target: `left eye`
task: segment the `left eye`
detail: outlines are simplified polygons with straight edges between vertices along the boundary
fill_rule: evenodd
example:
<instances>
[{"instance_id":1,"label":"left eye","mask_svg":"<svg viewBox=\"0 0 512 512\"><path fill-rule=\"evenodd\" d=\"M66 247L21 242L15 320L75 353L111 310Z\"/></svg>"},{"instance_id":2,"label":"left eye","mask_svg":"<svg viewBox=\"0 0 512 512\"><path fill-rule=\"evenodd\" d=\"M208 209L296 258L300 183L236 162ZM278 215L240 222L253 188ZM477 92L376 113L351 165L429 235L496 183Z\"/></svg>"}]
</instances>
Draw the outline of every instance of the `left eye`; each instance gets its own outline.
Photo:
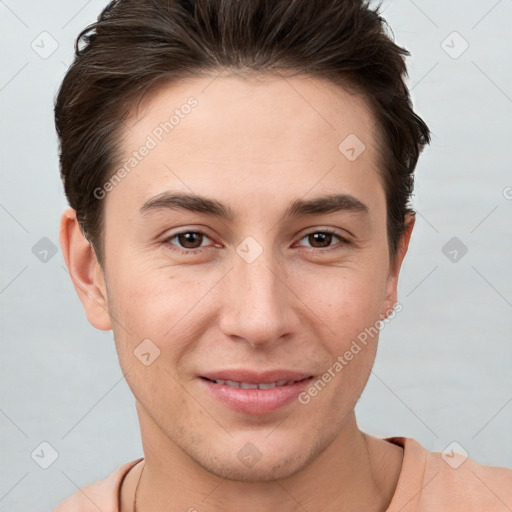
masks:
<instances>
[{"instance_id":1,"label":"left eye","mask_svg":"<svg viewBox=\"0 0 512 512\"><path fill-rule=\"evenodd\" d=\"M334 237L335 238L348 244L348 241L335 233L331 231L325 230L310 233L303 237L301 240L307 239L309 243L309 247L317 248L321 248L330 247Z\"/></svg>"}]
</instances>

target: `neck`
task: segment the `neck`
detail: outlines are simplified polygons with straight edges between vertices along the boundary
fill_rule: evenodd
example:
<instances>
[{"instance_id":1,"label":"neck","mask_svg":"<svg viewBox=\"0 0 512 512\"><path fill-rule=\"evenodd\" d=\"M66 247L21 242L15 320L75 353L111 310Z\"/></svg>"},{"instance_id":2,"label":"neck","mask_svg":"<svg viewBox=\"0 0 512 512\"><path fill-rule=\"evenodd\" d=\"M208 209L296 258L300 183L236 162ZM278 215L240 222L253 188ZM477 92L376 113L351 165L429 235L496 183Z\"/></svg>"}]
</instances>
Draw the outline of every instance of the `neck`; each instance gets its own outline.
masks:
<instances>
[{"instance_id":1,"label":"neck","mask_svg":"<svg viewBox=\"0 0 512 512\"><path fill-rule=\"evenodd\" d=\"M354 414L350 417L337 437L311 464L288 478L262 482L249 482L228 480L206 471L165 436L143 411L139 411L145 456L144 470L138 483L136 512L179 510L205 512L225 512L239 509L249 512L272 512L278 509L283 512L293 512L307 510L311 512L320 511L325 512L363 510L367 512L384 512L392 499L402 464L402 449L385 441L369 436L358 429Z\"/></svg>"}]
</instances>

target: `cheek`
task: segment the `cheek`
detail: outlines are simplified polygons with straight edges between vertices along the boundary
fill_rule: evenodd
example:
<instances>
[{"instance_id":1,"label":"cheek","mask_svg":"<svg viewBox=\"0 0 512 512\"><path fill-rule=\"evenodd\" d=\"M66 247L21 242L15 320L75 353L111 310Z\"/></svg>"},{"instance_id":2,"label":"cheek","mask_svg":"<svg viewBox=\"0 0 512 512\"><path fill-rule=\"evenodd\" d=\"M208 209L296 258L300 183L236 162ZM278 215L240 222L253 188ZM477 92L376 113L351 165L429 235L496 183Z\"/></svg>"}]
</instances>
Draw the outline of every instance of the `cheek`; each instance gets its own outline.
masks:
<instances>
[{"instance_id":1,"label":"cheek","mask_svg":"<svg viewBox=\"0 0 512 512\"><path fill-rule=\"evenodd\" d=\"M353 410L367 382L375 360L379 331L378 322L381 309L380 288L375 279L356 278L354 273L353 278L346 276L342 279L324 282L322 286L315 287L308 297L315 313L326 327L324 332L329 333L320 339L318 349L326 353L321 373L302 396L302 403L310 407L311 415L322 419L322 423L331 421L333 425L338 425L349 411ZM303 285L307 285L306 278Z\"/></svg>"},{"instance_id":2,"label":"cheek","mask_svg":"<svg viewBox=\"0 0 512 512\"><path fill-rule=\"evenodd\" d=\"M135 271L125 274L119 272L116 276L112 275L112 283L109 294L109 307L116 320L112 323L119 361L128 384L134 395L143 405L146 411L159 416L155 420L168 417L174 410L185 410L186 405L179 382L184 380L181 374L180 362L185 354L195 346L195 341L201 335L194 309L194 305L207 289L205 283L186 279L178 279L173 273L152 269L145 271Z\"/></svg>"},{"instance_id":3,"label":"cheek","mask_svg":"<svg viewBox=\"0 0 512 512\"><path fill-rule=\"evenodd\" d=\"M193 354L199 340L203 338L210 324L208 315L212 312L215 304L214 296L208 293L218 279L214 276L199 278L192 268L146 268L139 266L137 271L133 271L124 273L120 267L115 274L111 274L111 285L109 289L109 308L114 318L112 322L117 351L122 368L126 371L132 370L134 386L139 386L139 378L143 376L146 382L155 382L158 378L167 383L166 388L171 389L174 385L173 376L181 379L182 366L191 352ZM147 367L143 366L145 362L151 362ZM143 387L147 387L145 383L140 383ZM137 268L134 263L132 269Z\"/></svg>"},{"instance_id":4,"label":"cheek","mask_svg":"<svg viewBox=\"0 0 512 512\"><path fill-rule=\"evenodd\" d=\"M146 269L134 265L129 269L118 269L112 280L113 284L109 299L109 306L123 326L131 333L131 337L153 337L160 340L165 333L169 333L174 329L181 329L181 322L190 316L194 317L194 308L208 289L204 280L198 280L190 270L166 268L150 268Z\"/></svg>"},{"instance_id":5,"label":"cheek","mask_svg":"<svg viewBox=\"0 0 512 512\"><path fill-rule=\"evenodd\" d=\"M358 267L354 266L335 269L331 268L323 272L313 271L297 273L296 282L294 286L299 291L298 295L321 320L334 343L346 342L348 338L356 337L361 331L375 323L379 318L384 297L384 279L378 269L367 267Z\"/></svg>"},{"instance_id":6,"label":"cheek","mask_svg":"<svg viewBox=\"0 0 512 512\"><path fill-rule=\"evenodd\" d=\"M326 356L321 381L311 387L304 399L319 408L319 412L329 403L329 410L333 420L342 416L355 405L367 382L376 356L378 338L380 313L382 309L384 275L377 266L355 266L332 270L329 278L305 273L301 277L301 289L305 300L326 328L322 330L327 334L321 338L319 349L325 351Z\"/></svg>"}]
</instances>

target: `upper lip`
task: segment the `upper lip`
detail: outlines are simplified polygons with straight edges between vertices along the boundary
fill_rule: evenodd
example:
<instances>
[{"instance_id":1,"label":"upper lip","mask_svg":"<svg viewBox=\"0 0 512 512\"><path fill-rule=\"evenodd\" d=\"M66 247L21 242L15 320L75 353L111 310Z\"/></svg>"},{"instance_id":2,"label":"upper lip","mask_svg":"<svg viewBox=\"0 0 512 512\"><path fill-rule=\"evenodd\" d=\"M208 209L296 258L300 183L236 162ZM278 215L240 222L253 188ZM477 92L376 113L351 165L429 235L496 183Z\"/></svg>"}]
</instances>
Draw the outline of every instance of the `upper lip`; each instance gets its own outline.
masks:
<instances>
[{"instance_id":1,"label":"upper lip","mask_svg":"<svg viewBox=\"0 0 512 512\"><path fill-rule=\"evenodd\" d=\"M242 382L251 384L270 383L281 381L299 381L312 376L312 374L307 372L300 372L292 370L279 369L260 372L244 369L227 369L223 370L217 370L201 374L200 377L206 378L212 380L220 380Z\"/></svg>"}]
</instances>

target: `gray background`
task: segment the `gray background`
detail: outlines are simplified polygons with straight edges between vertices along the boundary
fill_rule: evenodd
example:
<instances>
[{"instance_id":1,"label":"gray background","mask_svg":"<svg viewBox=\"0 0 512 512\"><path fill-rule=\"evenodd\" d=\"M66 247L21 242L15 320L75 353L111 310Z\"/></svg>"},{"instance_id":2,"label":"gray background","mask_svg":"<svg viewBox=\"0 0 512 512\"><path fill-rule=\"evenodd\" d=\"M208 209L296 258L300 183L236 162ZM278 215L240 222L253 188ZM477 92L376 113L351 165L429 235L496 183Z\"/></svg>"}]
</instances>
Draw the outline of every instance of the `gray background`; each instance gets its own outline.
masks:
<instances>
[{"instance_id":1,"label":"gray background","mask_svg":"<svg viewBox=\"0 0 512 512\"><path fill-rule=\"evenodd\" d=\"M409 81L416 109L433 131L433 144L423 153L418 167L414 203L419 215L398 288L403 311L382 331L378 355L372 376L356 410L361 428L375 436L412 436L430 450L441 451L455 440L473 459L484 464L512 467L512 376L511 367L512 289L511 268L512 174L510 165L512 102L512 1L385 0L383 14L390 24L398 43L411 51ZM53 98L73 55L73 41L81 28L93 21L107 2L103 0L75 1L0 0L1 189L0 194L1 257L0 266L1 337L0 380L1 511L49 510L79 487L104 477L121 464L143 455L133 399L119 369L111 333L100 332L89 326L63 263L60 247L54 256L50 249L58 244L58 222L66 203L58 176L57 145L52 116ZM38 465L51 462L51 449L39 446L45 440L58 452L58 459L46 470Z\"/></svg>"}]
</instances>

